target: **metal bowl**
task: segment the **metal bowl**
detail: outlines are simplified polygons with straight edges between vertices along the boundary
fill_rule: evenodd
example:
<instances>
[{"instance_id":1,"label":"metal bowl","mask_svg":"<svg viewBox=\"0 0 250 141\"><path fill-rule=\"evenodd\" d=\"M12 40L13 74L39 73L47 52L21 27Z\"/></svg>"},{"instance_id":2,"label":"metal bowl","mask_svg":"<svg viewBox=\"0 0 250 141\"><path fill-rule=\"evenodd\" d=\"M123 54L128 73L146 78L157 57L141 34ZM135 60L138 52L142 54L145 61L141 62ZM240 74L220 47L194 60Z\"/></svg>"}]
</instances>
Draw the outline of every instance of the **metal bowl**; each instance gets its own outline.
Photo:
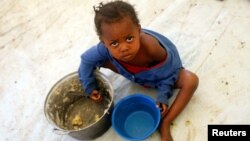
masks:
<instances>
[{"instance_id":1,"label":"metal bowl","mask_svg":"<svg viewBox=\"0 0 250 141\"><path fill-rule=\"evenodd\" d=\"M44 111L46 118L50 124L54 127L53 131L58 134L67 134L74 138L82 140L91 140L96 138L100 136L104 133L110 128L111 124L111 113L114 105L113 98L113 90L111 84L108 80L105 75L98 71L94 72L98 85L99 90L104 98L101 102L95 102L88 98L85 94L84 90L80 81L79 80L78 73L74 72L64 77L57 82L52 88L49 92L46 98L44 106Z\"/></svg>"}]
</instances>

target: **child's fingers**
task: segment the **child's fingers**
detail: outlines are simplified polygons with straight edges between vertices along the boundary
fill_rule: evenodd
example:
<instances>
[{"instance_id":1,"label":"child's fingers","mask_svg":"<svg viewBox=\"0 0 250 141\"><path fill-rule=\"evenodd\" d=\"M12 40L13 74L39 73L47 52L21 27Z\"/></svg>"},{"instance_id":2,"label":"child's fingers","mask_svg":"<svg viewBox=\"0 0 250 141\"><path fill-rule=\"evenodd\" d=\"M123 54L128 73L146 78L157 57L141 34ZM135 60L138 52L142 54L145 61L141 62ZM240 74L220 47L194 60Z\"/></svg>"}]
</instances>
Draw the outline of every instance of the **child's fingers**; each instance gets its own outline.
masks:
<instances>
[{"instance_id":1,"label":"child's fingers","mask_svg":"<svg viewBox=\"0 0 250 141\"><path fill-rule=\"evenodd\" d=\"M160 108L161 116L164 117L167 113L168 109L167 111L168 108L167 105L166 105L162 103L157 103L157 107Z\"/></svg>"},{"instance_id":2,"label":"child's fingers","mask_svg":"<svg viewBox=\"0 0 250 141\"><path fill-rule=\"evenodd\" d=\"M167 111L167 105L164 104L160 104L162 105L162 109L161 114L163 118L167 113L168 109Z\"/></svg>"},{"instance_id":3,"label":"child's fingers","mask_svg":"<svg viewBox=\"0 0 250 141\"><path fill-rule=\"evenodd\" d=\"M95 90L91 93L90 98L96 102L98 102L102 101L102 97L98 91L96 90Z\"/></svg>"}]
</instances>

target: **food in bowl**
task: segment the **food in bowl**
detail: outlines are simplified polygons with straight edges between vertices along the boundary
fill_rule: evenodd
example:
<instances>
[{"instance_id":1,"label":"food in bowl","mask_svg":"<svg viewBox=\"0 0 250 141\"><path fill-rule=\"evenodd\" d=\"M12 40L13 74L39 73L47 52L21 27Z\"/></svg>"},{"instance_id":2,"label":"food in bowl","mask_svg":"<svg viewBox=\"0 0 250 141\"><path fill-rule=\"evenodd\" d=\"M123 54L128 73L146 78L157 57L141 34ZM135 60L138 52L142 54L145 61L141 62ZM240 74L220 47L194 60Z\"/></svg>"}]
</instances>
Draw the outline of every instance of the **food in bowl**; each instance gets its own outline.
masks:
<instances>
[{"instance_id":1,"label":"food in bowl","mask_svg":"<svg viewBox=\"0 0 250 141\"><path fill-rule=\"evenodd\" d=\"M83 122L81 118L80 115L76 115L73 119L72 122L72 124L74 127L77 126L75 127L80 126L84 123Z\"/></svg>"}]
</instances>

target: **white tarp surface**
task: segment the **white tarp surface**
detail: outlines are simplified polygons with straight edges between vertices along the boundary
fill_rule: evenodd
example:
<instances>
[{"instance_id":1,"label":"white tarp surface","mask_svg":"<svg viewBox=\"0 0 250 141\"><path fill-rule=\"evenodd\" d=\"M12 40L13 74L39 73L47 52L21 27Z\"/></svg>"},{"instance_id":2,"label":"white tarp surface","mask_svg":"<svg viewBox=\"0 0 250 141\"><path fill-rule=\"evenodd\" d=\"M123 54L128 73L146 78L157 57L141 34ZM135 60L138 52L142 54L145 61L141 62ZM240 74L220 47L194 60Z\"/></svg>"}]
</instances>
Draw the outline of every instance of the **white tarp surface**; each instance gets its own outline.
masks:
<instances>
[{"instance_id":1,"label":"white tarp surface","mask_svg":"<svg viewBox=\"0 0 250 141\"><path fill-rule=\"evenodd\" d=\"M151 29L161 33L169 38L176 44L185 67L199 75L200 84L193 98L186 108L174 122L171 130L175 141L203 141L207 139L207 124L250 124L250 101L250 82L249 78L250 70L250 0L139 0L135 1L129 0L135 7L140 18L142 27ZM62 77L78 69L81 53L97 42L98 38L94 30L93 17L94 13L92 6L98 4L100 0L87 1L77 0L24 0L20 1L12 0L0 0L0 19L0 122L0 141L64 141L75 140L66 135L58 135L52 132L53 127L46 121L43 109L46 96L53 85ZM143 88L126 80L122 77L104 69L112 82L115 92L115 102L128 94L141 92L154 97L155 91ZM95 139L99 141L118 141L122 140L111 127L102 137ZM159 133L155 132L147 141L160 140Z\"/></svg>"}]
</instances>

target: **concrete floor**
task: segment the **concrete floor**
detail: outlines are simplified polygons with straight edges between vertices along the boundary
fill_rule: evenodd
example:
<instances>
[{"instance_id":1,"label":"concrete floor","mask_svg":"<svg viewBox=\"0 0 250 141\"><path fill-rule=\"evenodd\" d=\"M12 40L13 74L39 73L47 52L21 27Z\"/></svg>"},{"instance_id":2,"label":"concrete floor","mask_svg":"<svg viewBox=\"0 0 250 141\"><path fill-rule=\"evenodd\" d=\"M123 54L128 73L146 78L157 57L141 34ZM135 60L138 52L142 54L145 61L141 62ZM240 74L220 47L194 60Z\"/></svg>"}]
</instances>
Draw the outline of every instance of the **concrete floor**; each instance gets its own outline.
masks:
<instances>
[{"instance_id":1,"label":"concrete floor","mask_svg":"<svg viewBox=\"0 0 250 141\"><path fill-rule=\"evenodd\" d=\"M139 0L135 1L129 0L137 9L142 26L159 32L165 35L175 43L186 68L196 73L200 79L200 84L192 100L180 116L174 122L172 130L174 141L200 141L207 140L207 124L250 124L250 104L249 100L250 82L249 78L250 70L250 0L244 0L149 0ZM80 62L80 54L99 40L94 31L92 6L98 4L100 0L87 1L75 0L68 1L54 0L25 0L21 1L11 0L0 0L0 19L0 122L0 141L75 141L69 135L58 135L52 132L53 127L47 121L44 115L44 101L51 87L62 77L77 70ZM109 76L115 91L115 103L122 97L135 92L141 92L153 96L156 91L145 89L131 83L120 76L114 75L106 70L102 71ZM110 140L117 141L122 140L111 127L105 134L95 141ZM156 132L146 140L160 140L159 133Z\"/></svg>"}]
</instances>

